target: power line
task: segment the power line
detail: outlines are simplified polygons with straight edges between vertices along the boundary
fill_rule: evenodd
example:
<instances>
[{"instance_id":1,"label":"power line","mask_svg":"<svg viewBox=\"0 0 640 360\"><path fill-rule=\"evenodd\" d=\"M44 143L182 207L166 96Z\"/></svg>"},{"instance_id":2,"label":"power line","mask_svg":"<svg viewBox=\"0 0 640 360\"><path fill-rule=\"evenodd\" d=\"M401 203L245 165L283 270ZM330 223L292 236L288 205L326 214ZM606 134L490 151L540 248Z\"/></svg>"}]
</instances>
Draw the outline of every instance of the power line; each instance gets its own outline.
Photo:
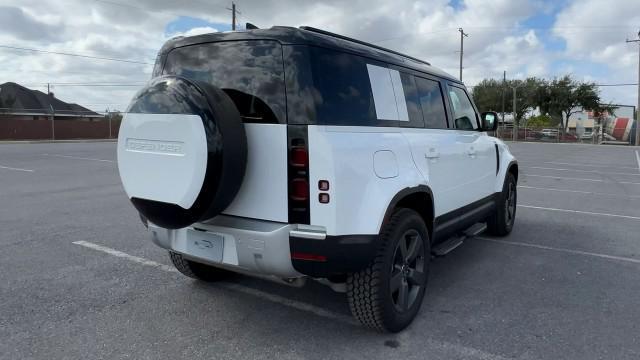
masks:
<instances>
[{"instance_id":1,"label":"power line","mask_svg":"<svg viewBox=\"0 0 640 360\"><path fill-rule=\"evenodd\" d=\"M42 53L76 57L102 60L120 62L127 63L149 65L155 65L152 63L135 60L121 59L116 58L104 57L74 53L64 52L51 51L39 49L19 47L7 45L0 45L0 48L12 49L13 50L26 51Z\"/></svg>"}]
</instances>

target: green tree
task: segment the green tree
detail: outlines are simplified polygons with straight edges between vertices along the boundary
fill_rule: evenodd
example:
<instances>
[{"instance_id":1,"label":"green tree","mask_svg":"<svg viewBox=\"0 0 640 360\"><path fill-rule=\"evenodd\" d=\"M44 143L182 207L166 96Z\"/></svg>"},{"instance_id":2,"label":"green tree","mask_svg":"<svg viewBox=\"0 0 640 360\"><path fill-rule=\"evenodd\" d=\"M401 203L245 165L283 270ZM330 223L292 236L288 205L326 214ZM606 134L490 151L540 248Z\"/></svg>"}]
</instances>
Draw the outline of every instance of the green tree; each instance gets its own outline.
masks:
<instances>
[{"instance_id":1,"label":"green tree","mask_svg":"<svg viewBox=\"0 0 640 360\"><path fill-rule=\"evenodd\" d=\"M551 117L547 115L542 114L542 115L533 116L528 119L526 123L526 126L530 128L545 128L552 127L553 125L553 121Z\"/></svg>"},{"instance_id":2,"label":"green tree","mask_svg":"<svg viewBox=\"0 0 640 360\"><path fill-rule=\"evenodd\" d=\"M560 78L557 78L551 81L546 81L539 87L537 97L537 104L540 108L542 113L548 114L555 120L562 125L563 130L567 130L568 122L563 121L562 113L565 113L567 119L573 114L585 109L592 110L597 113L604 113L608 108L604 105L600 104L601 100L599 94L598 89L595 83L583 83L575 80L570 75L566 75Z\"/></svg>"},{"instance_id":3,"label":"green tree","mask_svg":"<svg viewBox=\"0 0 640 360\"><path fill-rule=\"evenodd\" d=\"M486 79L477 84L473 89L472 95L475 102L480 111L501 111L502 107L502 97L504 93L505 112L513 113L513 88L516 87L516 104L515 115L516 123L519 124L526 114L535 108L537 104L536 97L539 92L539 88L543 82L539 78L532 77L524 80L509 80L505 82L492 79Z\"/></svg>"}]
</instances>

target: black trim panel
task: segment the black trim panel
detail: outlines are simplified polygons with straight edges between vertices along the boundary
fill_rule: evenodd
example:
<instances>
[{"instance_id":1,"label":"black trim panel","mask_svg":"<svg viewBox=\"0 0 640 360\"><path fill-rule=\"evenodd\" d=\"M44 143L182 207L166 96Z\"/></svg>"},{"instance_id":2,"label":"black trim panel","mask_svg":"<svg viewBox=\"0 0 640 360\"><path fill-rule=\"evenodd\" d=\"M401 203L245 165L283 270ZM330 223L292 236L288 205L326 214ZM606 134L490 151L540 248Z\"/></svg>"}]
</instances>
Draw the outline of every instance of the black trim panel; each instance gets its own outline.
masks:
<instances>
[{"instance_id":1,"label":"black trim panel","mask_svg":"<svg viewBox=\"0 0 640 360\"><path fill-rule=\"evenodd\" d=\"M431 204L425 204L431 207L428 209L432 215L432 217L434 213L433 196L432 190L428 186L424 185L417 185L419 186L405 188L400 191L393 197L388 206L380 228L388 221L397 205L401 200L409 195L416 193L426 193L431 200ZM429 224L425 224L431 229L434 228ZM429 234L430 236L433 234Z\"/></svg>"},{"instance_id":2,"label":"black trim panel","mask_svg":"<svg viewBox=\"0 0 640 360\"><path fill-rule=\"evenodd\" d=\"M358 271L368 266L375 256L379 245L379 236L377 235L358 235L328 236L323 240L310 239L294 237L290 237L290 249L291 253L300 253L317 255L326 257L326 261L313 261L292 259L292 264L295 269L301 273L308 276L320 278L326 278L335 275L339 275Z\"/></svg>"},{"instance_id":3,"label":"black trim panel","mask_svg":"<svg viewBox=\"0 0 640 360\"><path fill-rule=\"evenodd\" d=\"M499 174L500 168L500 157L498 144L494 144L496 153L496 175Z\"/></svg>"},{"instance_id":4,"label":"black trim panel","mask_svg":"<svg viewBox=\"0 0 640 360\"><path fill-rule=\"evenodd\" d=\"M498 193L494 194L450 212L436 217L434 221L434 242L444 241L450 236L469 227L478 222L482 221L488 217L495 208L495 203Z\"/></svg>"}]
</instances>

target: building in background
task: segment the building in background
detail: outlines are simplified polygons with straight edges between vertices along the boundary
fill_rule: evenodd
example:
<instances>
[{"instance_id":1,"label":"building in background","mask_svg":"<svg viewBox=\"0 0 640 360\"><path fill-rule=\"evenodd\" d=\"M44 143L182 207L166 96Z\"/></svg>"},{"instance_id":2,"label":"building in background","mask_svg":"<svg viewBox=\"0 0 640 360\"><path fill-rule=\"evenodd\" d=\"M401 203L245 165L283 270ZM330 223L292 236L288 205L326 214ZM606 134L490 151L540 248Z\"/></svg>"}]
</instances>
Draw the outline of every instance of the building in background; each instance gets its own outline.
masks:
<instances>
[{"instance_id":1,"label":"building in background","mask_svg":"<svg viewBox=\"0 0 640 360\"><path fill-rule=\"evenodd\" d=\"M116 137L120 121L111 121L111 119L74 103L68 103L56 98L53 93L47 94L37 90L32 90L15 83L9 82L0 85L0 140L65 139L105 138Z\"/></svg>"},{"instance_id":2,"label":"building in background","mask_svg":"<svg viewBox=\"0 0 640 360\"><path fill-rule=\"evenodd\" d=\"M590 134L594 131L598 132L601 125L604 132L604 140L614 140L627 143L635 139L635 133L637 126L634 115L636 107L624 105L614 105L613 114L604 114L601 119L595 117L593 111L580 111L571 115L568 121L568 131L577 133Z\"/></svg>"}]
</instances>

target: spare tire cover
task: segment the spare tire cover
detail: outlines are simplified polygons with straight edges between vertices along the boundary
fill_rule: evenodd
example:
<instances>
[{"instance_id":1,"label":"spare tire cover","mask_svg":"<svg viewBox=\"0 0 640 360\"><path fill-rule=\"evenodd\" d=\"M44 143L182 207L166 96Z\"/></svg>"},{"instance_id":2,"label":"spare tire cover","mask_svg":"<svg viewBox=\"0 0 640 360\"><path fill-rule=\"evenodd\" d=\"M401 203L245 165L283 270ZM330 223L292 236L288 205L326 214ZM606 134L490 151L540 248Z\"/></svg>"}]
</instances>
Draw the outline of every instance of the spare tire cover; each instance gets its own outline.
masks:
<instances>
[{"instance_id":1,"label":"spare tire cover","mask_svg":"<svg viewBox=\"0 0 640 360\"><path fill-rule=\"evenodd\" d=\"M222 212L233 200L242 182L246 166L247 150L246 134L239 113L232 100L221 90L209 84L175 76L163 76L153 80L135 95L124 117L119 131L117 151L119 172L125 191L138 211L151 222L161 227L174 229L189 226L195 222L207 220Z\"/></svg>"}]
</instances>

